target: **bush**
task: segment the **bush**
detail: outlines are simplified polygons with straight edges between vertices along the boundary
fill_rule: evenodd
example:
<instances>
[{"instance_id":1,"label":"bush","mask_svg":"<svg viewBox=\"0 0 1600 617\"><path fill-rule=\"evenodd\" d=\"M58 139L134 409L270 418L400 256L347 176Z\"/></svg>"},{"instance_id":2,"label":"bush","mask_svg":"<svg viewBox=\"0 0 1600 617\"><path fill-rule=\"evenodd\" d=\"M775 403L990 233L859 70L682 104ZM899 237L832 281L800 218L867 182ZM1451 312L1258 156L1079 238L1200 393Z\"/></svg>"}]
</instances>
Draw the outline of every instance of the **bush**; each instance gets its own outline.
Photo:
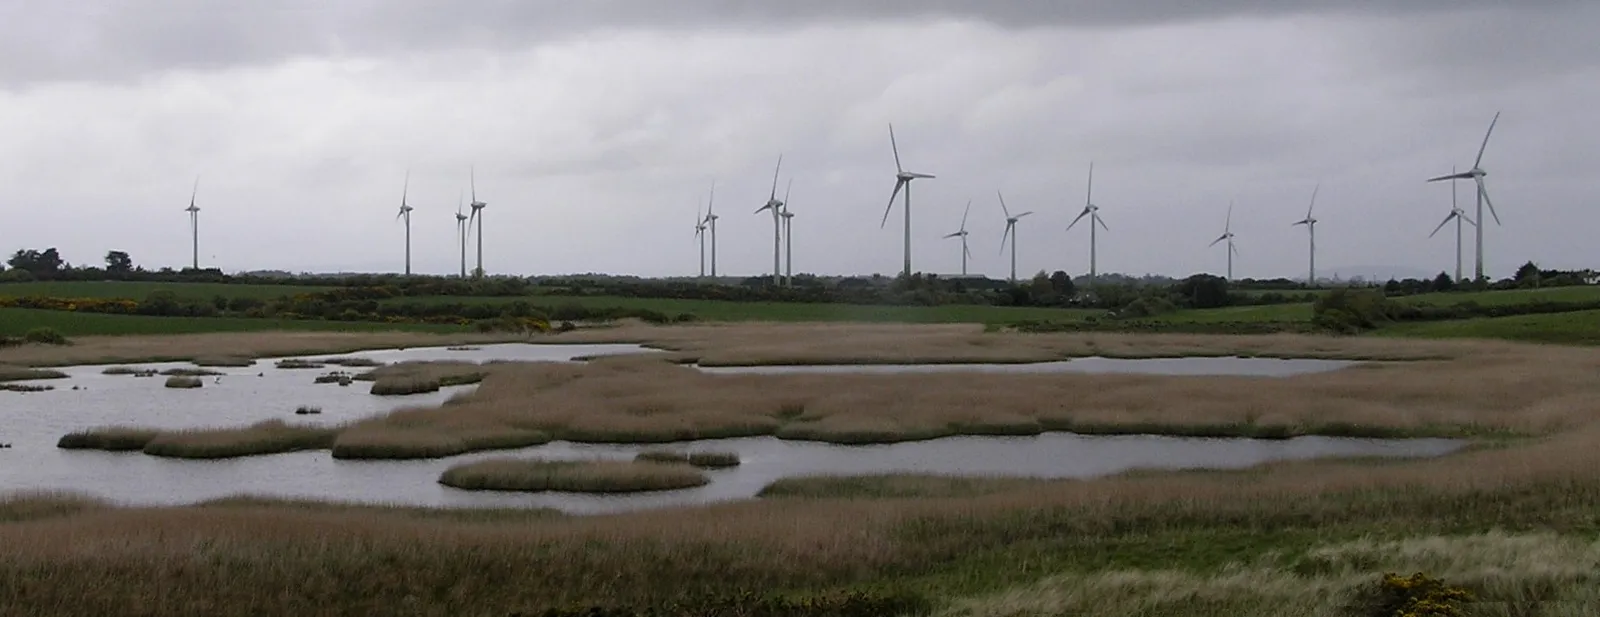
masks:
<instances>
[{"instance_id":1,"label":"bush","mask_svg":"<svg viewBox=\"0 0 1600 617\"><path fill-rule=\"evenodd\" d=\"M1175 312L1180 308L1165 298L1148 296L1139 298L1130 303L1120 311L1119 317L1134 318L1145 318Z\"/></svg>"},{"instance_id":2,"label":"bush","mask_svg":"<svg viewBox=\"0 0 1600 617\"><path fill-rule=\"evenodd\" d=\"M687 460L690 465L703 468L722 468L738 466L740 462L740 458L736 452L695 452L688 455Z\"/></svg>"},{"instance_id":3,"label":"bush","mask_svg":"<svg viewBox=\"0 0 1600 617\"><path fill-rule=\"evenodd\" d=\"M30 330L25 333L23 338L26 342L38 344L61 345L66 345L70 343L67 337L55 329L48 327L39 327Z\"/></svg>"},{"instance_id":4,"label":"bush","mask_svg":"<svg viewBox=\"0 0 1600 617\"><path fill-rule=\"evenodd\" d=\"M165 383L165 387L170 388L190 389L203 387L202 380L196 377L186 376L170 376Z\"/></svg>"},{"instance_id":5,"label":"bush","mask_svg":"<svg viewBox=\"0 0 1600 617\"><path fill-rule=\"evenodd\" d=\"M1369 617L1458 617L1463 614L1460 603L1473 600L1472 594L1464 589L1447 585L1439 580L1418 572L1405 577L1392 573L1386 573L1373 585L1364 589L1362 594L1357 598L1357 606L1353 614Z\"/></svg>"},{"instance_id":6,"label":"bush","mask_svg":"<svg viewBox=\"0 0 1600 617\"><path fill-rule=\"evenodd\" d=\"M1396 311L1394 306L1381 291L1373 289L1356 289L1341 287L1331 290L1313 302L1313 324L1319 328L1335 332L1350 333L1376 328L1386 322L1391 321Z\"/></svg>"}]
</instances>

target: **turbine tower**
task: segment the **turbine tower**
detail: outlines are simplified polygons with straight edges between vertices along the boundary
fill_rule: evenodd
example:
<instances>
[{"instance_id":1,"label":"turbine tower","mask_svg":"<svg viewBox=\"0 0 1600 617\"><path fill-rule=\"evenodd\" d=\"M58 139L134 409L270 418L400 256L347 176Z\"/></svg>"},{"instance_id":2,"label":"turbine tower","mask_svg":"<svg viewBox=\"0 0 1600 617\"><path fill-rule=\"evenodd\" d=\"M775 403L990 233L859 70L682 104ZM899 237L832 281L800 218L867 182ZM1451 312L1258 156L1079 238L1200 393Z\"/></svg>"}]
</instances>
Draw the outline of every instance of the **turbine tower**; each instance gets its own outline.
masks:
<instances>
[{"instance_id":1,"label":"turbine tower","mask_svg":"<svg viewBox=\"0 0 1600 617\"><path fill-rule=\"evenodd\" d=\"M720 217L714 213L715 180L713 180L711 187L704 223L707 225L710 233L711 254L710 265L710 274L714 280L717 276L717 245L716 222Z\"/></svg>"},{"instance_id":2,"label":"turbine tower","mask_svg":"<svg viewBox=\"0 0 1600 617\"><path fill-rule=\"evenodd\" d=\"M199 270L198 265L198 213L201 209L195 204L195 199L197 195L198 177L197 175L192 191L191 198L191 202L186 210L189 214L191 226L192 244L192 268L197 271Z\"/></svg>"},{"instance_id":3,"label":"turbine tower","mask_svg":"<svg viewBox=\"0 0 1600 617\"><path fill-rule=\"evenodd\" d=\"M1320 187L1320 182L1314 189L1308 210L1305 218L1292 224L1291 226L1304 225L1308 227L1310 243L1310 251L1309 272L1307 283L1307 288L1314 288L1316 284L1315 267L1316 248L1315 239L1315 225L1317 221L1312 214L1316 197Z\"/></svg>"},{"instance_id":4,"label":"turbine tower","mask_svg":"<svg viewBox=\"0 0 1600 617\"><path fill-rule=\"evenodd\" d=\"M405 231L405 276L411 276L411 213L415 209L407 204L407 200L409 181L409 170L407 170L403 188L402 201L397 216L397 220L404 219Z\"/></svg>"},{"instance_id":5,"label":"turbine tower","mask_svg":"<svg viewBox=\"0 0 1600 617\"><path fill-rule=\"evenodd\" d=\"M466 250L469 234L469 216L462 212L465 191L461 191L458 195L458 209L454 216L457 223L457 240L460 251L460 276L465 279L467 275L467 265Z\"/></svg>"},{"instance_id":6,"label":"turbine tower","mask_svg":"<svg viewBox=\"0 0 1600 617\"><path fill-rule=\"evenodd\" d=\"M1500 221L1487 191L1484 178L1488 174L1481 166L1485 150L1500 115L1497 111L1485 135L1473 167L1468 171L1431 178L1427 182L1433 182L1446 180L1471 179L1476 182L1477 204L1475 229L1476 237L1475 281L1485 280L1484 267L1483 236L1483 209L1486 204L1497 225Z\"/></svg>"},{"instance_id":7,"label":"turbine tower","mask_svg":"<svg viewBox=\"0 0 1600 617\"><path fill-rule=\"evenodd\" d=\"M1219 242L1226 240L1227 264L1227 269L1226 274L1229 281L1233 281L1233 259L1237 252L1233 239L1234 235L1231 231L1231 212L1234 204L1230 202L1230 206L1228 212L1225 224L1225 232L1207 247L1214 246Z\"/></svg>"},{"instance_id":8,"label":"turbine tower","mask_svg":"<svg viewBox=\"0 0 1600 617\"><path fill-rule=\"evenodd\" d=\"M699 247L699 277L704 278L706 274L706 258L705 232L708 226L705 221L705 216L701 209L703 209L703 205L697 209L697 215L695 228L695 237Z\"/></svg>"},{"instance_id":9,"label":"turbine tower","mask_svg":"<svg viewBox=\"0 0 1600 617\"><path fill-rule=\"evenodd\" d=\"M787 184L785 198L781 207L781 214L785 249L784 266L784 285L792 288L792 219L794 215L789 209L789 197L792 186L792 178Z\"/></svg>"},{"instance_id":10,"label":"turbine tower","mask_svg":"<svg viewBox=\"0 0 1600 617\"><path fill-rule=\"evenodd\" d=\"M959 237L961 241L962 256L961 261L961 273L963 277L967 276L968 272L967 266L970 255L968 248L968 231L964 228L970 211L971 201L969 200L963 215L961 225L958 231L944 236L944 239Z\"/></svg>"},{"instance_id":11,"label":"turbine tower","mask_svg":"<svg viewBox=\"0 0 1600 617\"><path fill-rule=\"evenodd\" d=\"M901 163L891 122L889 128L891 143L897 166L896 183L888 203L880 228L886 225L887 218L894 204L894 200L903 188L905 192L904 205L905 228L904 233L904 256L903 275L909 279L912 273L911 256L911 192L910 185L912 180L922 178L935 178L933 175L905 171Z\"/></svg>"},{"instance_id":12,"label":"turbine tower","mask_svg":"<svg viewBox=\"0 0 1600 617\"><path fill-rule=\"evenodd\" d=\"M1431 238L1448 223L1454 218L1456 225L1456 243L1455 282L1461 282L1463 276L1462 255L1462 220L1476 227L1480 224L1467 216L1465 211L1461 210L1457 204L1457 198L1456 183L1452 181L1452 208L1450 212L1428 237ZM1455 172L1454 166L1451 173Z\"/></svg>"},{"instance_id":13,"label":"turbine tower","mask_svg":"<svg viewBox=\"0 0 1600 617\"><path fill-rule=\"evenodd\" d=\"M1086 198L1086 206L1067 228L1067 232L1078 222L1086 216L1090 217L1089 227L1091 244L1090 257L1090 280L1095 281L1097 274L1097 238L1095 224L1097 223L1103 228L1109 231L1098 214L1099 207L1092 203L1092 194L1093 162L1091 162L1089 170L1088 192Z\"/></svg>"},{"instance_id":14,"label":"turbine tower","mask_svg":"<svg viewBox=\"0 0 1600 617\"><path fill-rule=\"evenodd\" d=\"M773 282L775 286L780 283L781 273L782 214L783 202L776 199L776 189L779 171L781 170L782 155L780 154L775 172L770 196L768 201L753 213L758 214L763 211L770 211L774 227L774 257Z\"/></svg>"},{"instance_id":15,"label":"turbine tower","mask_svg":"<svg viewBox=\"0 0 1600 617\"><path fill-rule=\"evenodd\" d=\"M469 171L470 177L472 200L470 204L471 212L468 224L470 235L472 222L475 221L477 225L477 252L476 267L473 274L473 278L482 278L485 274L483 266L483 218L482 211L487 204L477 199L475 191L475 168Z\"/></svg>"},{"instance_id":16,"label":"turbine tower","mask_svg":"<svg viewBox=\"0 0 1600 617\"><path fill-rule=\"evenodd\" d=\"M1032 211L1027 211L1015 216L1011 216L1001 193L997 190L997 195L1006 217L1006 225L1000 248L1002 255L1005 250L1007 237L1011 241L1011 255L1010 282L1015 283L1016 279L1016 251L1017 237L1015 229L1017 222L1023 217L1033 213Z\"/></svg>"}]
</instances>

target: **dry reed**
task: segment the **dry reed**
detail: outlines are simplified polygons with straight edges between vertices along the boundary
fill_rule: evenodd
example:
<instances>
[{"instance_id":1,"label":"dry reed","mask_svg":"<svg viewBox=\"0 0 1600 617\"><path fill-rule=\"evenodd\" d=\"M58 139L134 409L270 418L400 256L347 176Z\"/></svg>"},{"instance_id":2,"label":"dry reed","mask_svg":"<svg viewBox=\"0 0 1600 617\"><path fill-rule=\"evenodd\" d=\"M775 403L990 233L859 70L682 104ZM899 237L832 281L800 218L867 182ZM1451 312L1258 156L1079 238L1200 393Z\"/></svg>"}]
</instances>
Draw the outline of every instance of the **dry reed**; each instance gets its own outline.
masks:
<instances>
[{"instance_id":1,"label":"dry reed","mask_svg":"<svg viewBox=\"0 0 1600 617\"><path fill-rule=\"evenodd\" d=\"M87 449L113 451L128 451L141 450L161 432L157 429L138 427L121 427L113 426L95 428L68 433L59 439L57 447L63 449Z\"/></svg>"},{"instance_id":2,"label":"dry reed","mask_svg":"<svg viewBox=\"0 0 1600 617\"><path fill-rule=\"evenodd\" d=\"M726 468L739 466L741 462L739 455L734 452L701 451L689 453L687 457L687 462L694 467L707 468Z\"/></svg>"},{"instance_id":3,"label":"dry reed","mask_svg":"<svg viewBox=\"0 0 1600 617\"><path fill-rule=\"evenodd\" d=\"M47 369L37 369L14 366L0 365L0 382L48 379L59 379L69 377L63 372Z\"/></svg>"},{"instance_id":4,"label":"dry reed","mask_svg":"<svg viewBox=\"0 0 1600 617\"><path fill-rule=\"evenodd\" d=\"M164 386L168 388L187 389L200 388L204 385L202 381L199 377L181 376L170 376L165 382Z\"/></svg>"},{"instance_id":5,"label":"dry reed","mask_svg":"<svg viewBox=\"0 0 1600 617\"><path fill-rule=\"evenodd\" d=\"M704 474L687 465L666 463L598 460L583 461L536 460L497 458L462 464L447 469L440 477L439 483L459 489L533 492L548 491L602 493L627 493L683 489L705 485L710 481Z\"/></svg>"},{"instance_id":6,"label":"dry reed","mask_svg":"<svg viewBox=\"0 0 1600 617\"><path fill-rule=\"evenodd\" d=\"M168 361L190 361L204 365L229 366L254 364L252 358L350 353L363 350L402 347L445 346L462 343L489 343L524 339L501 334L462 333L442 334L397 331L389 332L316 332L267 331L166 335L93 336L74 338L72 346L19 346L0 348L0 363L25 366L51 366ZM229 349L230 355L218 356L218 349Z\"/></svg>"},{"instance_id":7,"label":"dry reed","mask_svg":"<svg viewBox=\"0 0 1600 617\"><path fill-rule=\"evenodd\" d=\"M339 427L330 427L291 425L275 419L260 422L243 428L211 429L198 429L161 432L146 443L142 449L145 454L163 457L197 459L215 459L331 448Z\"/></svg>"}]
</instances>

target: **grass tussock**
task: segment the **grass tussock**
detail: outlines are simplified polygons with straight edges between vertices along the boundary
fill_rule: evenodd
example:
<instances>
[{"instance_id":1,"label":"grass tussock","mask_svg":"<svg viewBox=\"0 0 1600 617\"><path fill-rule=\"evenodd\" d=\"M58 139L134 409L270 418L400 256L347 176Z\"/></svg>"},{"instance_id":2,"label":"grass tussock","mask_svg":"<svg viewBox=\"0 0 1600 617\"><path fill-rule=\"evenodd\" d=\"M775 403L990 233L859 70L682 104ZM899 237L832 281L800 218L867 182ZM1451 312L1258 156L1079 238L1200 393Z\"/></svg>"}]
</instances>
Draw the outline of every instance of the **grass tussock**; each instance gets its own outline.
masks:
<instances>
[{"instance_id":1,"label":"grass tussock","mask_svg":"<svg viewBox=\"0 0 1600 617\"><path fill-rule=\"evenodd\" d=\"M203 382L199 377L183 376L171 376L166 380L164 385L166 388L187 389L202 388Z\"/></svg>"},{"instance_id":2,"label":"grass tussock","mask_svg":"<svg viewBox=\"0 0 1600 617\"><path fill-rule=\"evenodd\" d=\"M434 392L446 387L479 383L490 373L490 367L471 362L459 361L421 361L417 362L404 362L380 367L354 376L354 380L373 381L370 392L375 395L394 395L398 396Z\"/></svg>"},{"instance_id":3,"label":"grass tussock","mask_svg":"<svg viewBox=\"0 0 1600 617\"><path fill-rule=\"evenodd\" d=\"M255 360L247 357L229 356L198 356L191 359L192 363L198 366L205 367L229 367L240 368L254 366Z\"/></svg>"},{"instance_id":4,"label":"grass tussock","mask_svg":"<svg viewBox=\"0 0 1600 617\"><path fill-rule=\"evenodd\" d=\"M439 483L459 489L533 492L548 491L597 493L626 493L683 489L706 485L710 481L703 473L687 465L631 461L565 461L531 460L502 458L485 460L451 467L440 476Z\"/></svg>"},{"instance_id":5,"label":"grass tussock","mask_svg":"<svg viewBox=\"0 0 1600 617\"><path fill-rule=\"evenodd\" d=\"M67 374L59 371L47 369L38 369L15 366L0 365L0 382L68 378Z\"/></svg>"},{"instance_id":6,"label":"grass tussock","mask_svg":"<svg viewBox=\"0 0 1600 617\"><path fill-rule=\"evenodd\" d=\"M172 368L161 371L159 374L166 376L182 376L195 377L218 376L224 375L225 373L205 368Z\"/></svg>"},{"instance_id":7,"label":"grass tussock","mask_svg":"<svg viewBox=\"0 0 1600 617\"><path fill-rule=\"evenodd\" d=\"M114 451L134 451L141 450L161 432L157 429L140 427L121 427L113 426L95 428L69 433L59 439L57 447L63 449L84 449Z\"/></svg>"},{"instance_id":8,"label":"grass tussock","mask_svg":"<svg viewBox=\"0 0 1600 617\"><path fill-rule=\"evenodd\" d=\"M687 461L691 466L703 468L727 468L739 466L741 462L739 455L735 452L705 451L688 453Z\"/></svg>"},{"instance_id":9,"label":"grass tussock","mask_svg":"<svg viewBox=\"0 0 1600 617\"><path fill-rule=\"evenodd\" d=\"M666 463L689 464L689 454L681 451L661 449L647 449L640 452L635 456L634 460L640 462Z\"/></svg>"},{"instance_id":10,"label":"grass tussock","mask_svg":"<svg viewBox=\"0 0 1600 617\"><path fill-rule=\"evenodd\" d=\"M321 361L325 364L355 368L360 367L377 367L384 366L384 362L363 357L338 357L336 358L329 358Z\"/></svg>"},{"instance_id":11,"label":"grass tussock","mask_svg":"<svg viewBox=\"0 0 1600 617\"><path fill-rule=\"evenodd\" d=\"M328 427L293 425L275 419L261 422L242 428L185 430L161 432L148 441L142 449L145 454L162 457L196 459L215 459L331 448L339 427Z\"/></svg>"},{"instance_id":12,"label":"grass tussock","mask_svg":"<svg viewBox=\"0 0 1600 617\"><path fill-rule=\"evenodd\" d=\"M145 377L159 374L157 370L152 369L132 367L130 366L113 366L102 370L102 374L107 375L128 375Z\"/></svg>"},{"instance_id":13,"label":"grass tussock","mask_svg":"<svg viewBox=\"0 0 1600 617\"><path fill-rule=\"evenodd\" d=\"M757 497L764 498L853 499L929 498L971 497L1010 492L1031 487L1047 486L1048 481L1028 478L946 476L936 475L889 474L868 476L808 476L784 478L773 482L762 488Z\"/></svg>"}]
</instances>

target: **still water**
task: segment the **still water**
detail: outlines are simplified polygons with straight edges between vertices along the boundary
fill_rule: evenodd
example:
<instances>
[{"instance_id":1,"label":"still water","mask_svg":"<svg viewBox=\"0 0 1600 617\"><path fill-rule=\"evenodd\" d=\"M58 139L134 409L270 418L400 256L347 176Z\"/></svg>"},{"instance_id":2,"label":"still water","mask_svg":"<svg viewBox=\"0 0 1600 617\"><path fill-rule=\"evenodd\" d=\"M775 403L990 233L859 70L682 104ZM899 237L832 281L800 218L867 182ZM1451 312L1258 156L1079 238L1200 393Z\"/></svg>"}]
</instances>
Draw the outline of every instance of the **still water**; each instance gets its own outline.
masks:
<instances>
[{"instance_id":1,"label":"still water","mask_svg":"<svg viewBox=\"0 0 1600 617\"><path fill-rule=\"evenodd\" d=\"M243 494L358 502L457 507L510 506L551 507L574 513L597 513L752 498L767 483L784 477L821 474L921 473L1086 478L1134 469L1241 468L1272 461L1338 456L1426 457L1444 455L1465 445L1453 440L1373 440L1308 437L1279 441L1128 436L1082 436L1057 433L1023 437L955 437L890 445L847 446L759 437L673 444L684 450L710 449L739 452L742 466L709 472L711 484L686 490L631 495L527 494L462 491L436 484L441 471L460 462L507 455L553 458L630 458L646 446L557 442L516 451L480 453L424 461L339 461L324 450L213 461L186 461L129 453L59 450L54 443L64 433L99 425L128 425L172 429L242 425L273 418L321 425L347 422L402 407L435 405L471 385L406 398L368 395L369 384L312 384L313 378L332 369L359 372L366 368L276 369L276 359L262 359L250 367L213 368L225 375L205 378L202 389L164 389L165 378L102 374L103 366L67 367L70 378L45 382L57 389L40 393L0 393L0 441L14 446L0 451L0 494L25 490L71 490L130 504L173 504ZM308 359L363 357L385 362L448 359L472 360L573 361L575 357L648 352L636 345L553 345L505 344L462 350L418 348L303 357ZM1226 358L1045 362L1081 372L1102 365L1110 372L1136 365L1154 373L1207 374L1217 366L1249 361L1255 372L1220 373L1285 375L1291 361ZM304 405L322 408L320 415L294 416L294 408ZM1017 370L1040 365L980 365L977 369ZM186 363L137 364L152 369L193 366ZM957 370L965 365L940 365L933 370ZM847 367L854 370L881 371L886 367ZM760 372L793 367L761 367Z\"/></svg>"}]
</instances>

